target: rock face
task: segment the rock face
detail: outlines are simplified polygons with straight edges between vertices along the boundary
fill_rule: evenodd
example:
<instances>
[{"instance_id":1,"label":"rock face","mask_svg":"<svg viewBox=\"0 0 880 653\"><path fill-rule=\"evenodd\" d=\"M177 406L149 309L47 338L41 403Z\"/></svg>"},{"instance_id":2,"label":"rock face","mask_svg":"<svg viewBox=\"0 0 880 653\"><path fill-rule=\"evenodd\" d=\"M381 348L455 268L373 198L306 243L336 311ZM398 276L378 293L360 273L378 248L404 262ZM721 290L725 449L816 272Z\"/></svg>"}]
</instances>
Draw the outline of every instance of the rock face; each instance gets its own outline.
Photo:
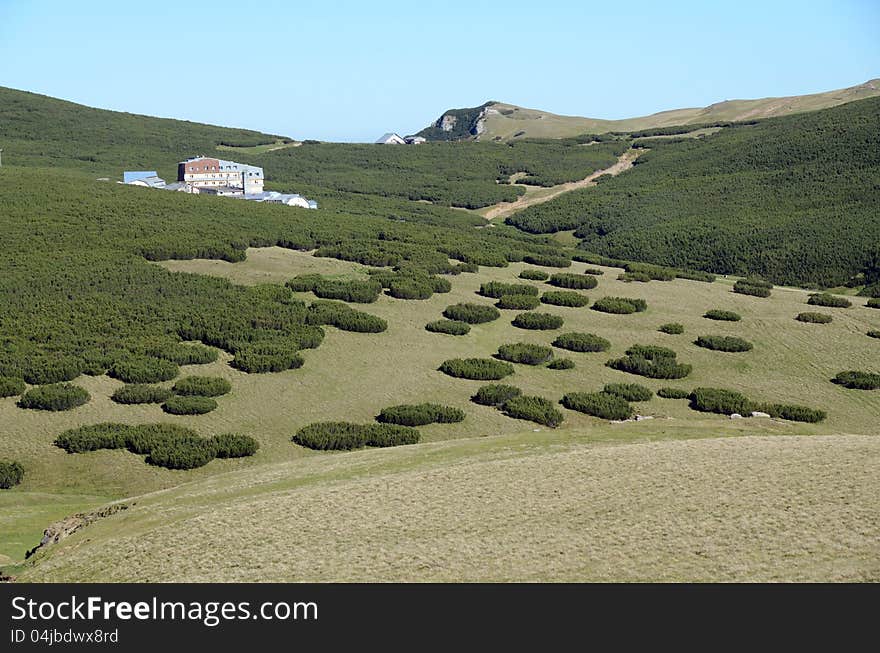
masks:
<instances>
[{"instance_id":1,"label":"rock face","mask_svg":"<svg viewBox=\"0 0 880 653\"><path fill-rule=\"evenodd\" d=\"M445 132L451 132L454 128L459 119L455 116L450 114L445 114L438 120L437 127Z\"/></svg>"},{"instance_id":2,"label":"rock face","mask_svg":"<svg viewBox=\"0 0 880 653\"><path fill-rule=\"evenodd\" d=\"M420 131L417 135L433 141L473 140L485 131L485 120L495 102L488 102L478 107L448 110L428 127Z\"/></svg>"}]
</instances>

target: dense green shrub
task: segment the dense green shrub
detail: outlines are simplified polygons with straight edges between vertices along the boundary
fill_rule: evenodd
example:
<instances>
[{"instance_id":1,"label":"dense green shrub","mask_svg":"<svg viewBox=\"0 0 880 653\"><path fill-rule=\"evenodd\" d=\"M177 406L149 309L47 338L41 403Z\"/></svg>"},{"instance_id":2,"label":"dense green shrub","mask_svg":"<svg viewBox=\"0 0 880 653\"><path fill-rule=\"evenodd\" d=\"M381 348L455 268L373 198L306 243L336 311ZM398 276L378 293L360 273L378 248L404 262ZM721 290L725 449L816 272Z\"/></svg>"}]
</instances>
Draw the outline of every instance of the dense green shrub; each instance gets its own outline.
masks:
<instances>
[{"instance_id":1,"label":"dense green shrub","mask_svg":"<svg viewBox=\"0 0 880 653\"><path fill-rule=\"evenodd\" d=\"M304 363L302 356L297 352L296 348L280 344L266 343L257 343L239 347L230 365L235 368L248 373L259 373L278 372L301 367Z\"/></svg>"},{"instance_id":2,"label":"dense green shrub","mask_svg":"<svg viewBox=\"0 0 880 653\"><path fill-rule=\"evenodd\" d=\"M9 489L16 485L20 484L24 476L24 469L22 465L16 461L4 460L0 460L0 489Z\"/></svg>"},{"instance_id":3,"label":"dense green shrub","mask_svg":"<svg viewBox=\"0 0 880 653\"><path fill-rule=\"evenodd\" d=\"M686 399L690 397L691 392L680 388L664 387L657 390L656 394L661 398L674 399Z\"/></svg>"},{"instance_id":4,"label":"dense green shrub","mask_svg":"<svg viewBox=\"0 0 880 653\"><path fill-rule=\"evenodd\" d=\"M341 280L327 279L319 274L306 274L297 276L286 283L287 287L296 292L306 292L310 291L322 299L339 300L357 303L371 303L376 301L383 287L374 279L362 280Z\"/></svg>"},{"instance_id":5,"label":"dense green shrub","mask_svg":"<svg viewBox=\"0 0 880 653\"><path fill-rule=\"evenodd\" d=\"M677 363L675 351L660 347L647 345L635 345L626 351L626 356L616 359L609 360L606 365L614 369L651 378L664 379L676 379L686 377L692 370L692 366L688 364Z\"/></svg>"},{"instance_id":6,"label":"dense green shrub","mask_svg":"<svg viewBox=\"0 0 880 653\"><path fill-rule=\"evenodd\" d=\"M550 274L542 270L532 269L526 269L520 272L519 277L526 280L545 281L549 278Z\"/></svg>"},{"instance_id":7,"label":"dense green shrub","mask_svg":"<svg viewBox=\"0 0 880 653\"><path fill-rule=\"evenodd\" d=\"M169 414L180 415L199 415L208 413L216 409L218 404L215 400L209 397L195 395L193 396L172 396L162 405L162 409Z\"/></svg>"},{"instance_id":8,"label":"dense green shrub","mask_svg":"<svg viewBox=\"0 0 880 653\"><path fill-rule=\"evenodd\" d=\"M110 376L126 383L133 383L138 384L153 383L171 380L179 374L179 368L177 364L169 360L151 357L128 357L114 363L109 370Z\"/></svg>"},{"instance_id":9,"label":"dense green shrub","mask_svg":"<svg viewBox=\"0 0 880 653\"><path fill-rule=\"evenodd\" d=\"M498 299L504 295L532 295L536 296L540 293L537 287L527 284L514 284L491 281L482 284L479 293L484 296Z\"/></svg>"},{"instance_id":10,"label":"dense green shrub","mask_svg":"<svg viewBox=\"0 0 880 653\"><path fill-rule=\"evenodd\" d=\"M650 400L653 396L653 392L647 387L637 384L614 383L616 384L606 384L603 389L603 392L617 396L629 402L644 401Z\"/></svg>"},{"instance_id":11,"label":"dense green shrub","mask_svg":"<svg viewBox=\"0 0 880 653\"><path fill-rule=\"evenodd\" d=\"M693 342L698 346L712 350L726 352L746 352L751 350L754 346L750 342L738 337L715 335L700 336Z\"/></svg>"},{"instance_id":12,"label":"dense green shrub","mask_svg":"<svg viewBox=\"0 0 880 653\"><path fill-rule=\"evenodd\" d=\"M826 412L822 410L799 405L781 404L760 404L757 409L768 413L771 417L801 422L815 423L823 421L827 416Z\"/></svg>"},{"instance_id":13,"label":"dense green shrub","mask_svg":"<svg viewBox=\"0 0 880 653\"><path fill-rule=\"evenodd\" d=\"M868 336L874 338L880 338L880 330L869 330L867 333Z\"/></svg>"},{"instance_id":14,"label":"dense green shrub","mask_svg":"<svg viewBox=\"0 0 880 653\"><path fill-rule=\"evenodd\" d=\"M444 317L453 320L463 322L470 324L478 324L492 321L499 318L501 314L495 307L481 304L461 303L447 306L443 313Z\"/></svg>"},{"instance_id":15,"label":"dense green shrub","mask_svg":"<svg viewBox=\"0 0 880 653\"><path fill-rule=\"evenodd\" d=\"M831 381L850 389L872 390L880 388L880 374L861 371L850 370L838 373Z\"/></svg>"},{"instance_id":16,"label":"dense green shrub","mask_svg":"<svg viewBox=\"0 0 880 653\"><path fill-rule=\"evenodd\" d=\"M815 312L802 312L795 316L795 320L806 323L826 324L832 322L833 318L831 315Z\"/></svg>"},{"instance_id":17,"label":"dense green shrub","mask_svg":"<svg viewBox=\"0 0 880 653\"><path fill-rule=\"evenodd\" d=\"M543 397L521 395L508 399L502 406L502 411L509 417L531 421L554 428L560 424L564 418L563 414L554 406L553 402Z\"/></svg>"},{"instance_id":18,"label":"dense green shrub","mask_svg":"<svg viewBox=\"0 0 880 653\"><path fill-rule=\"evenodd\" d=\"M498 380L514 373L514 367L508 363L492 359L473 358L465 359L450 359L443 362L439 368L441 372L453 377L474 380Z\"/></svg>"},{"instance_id":19,"label":"dense green shrub","mask_svg":"<svg viewBox=\"0 0 880 653\"><path fill-rule=\"evenodd\" d=\"M562 317L550 314L533 312L526 312L516 316L512 322L513 326L520 328L534 330L551 330L561 328L565 322Z\"/></svg>"},{"instance_id":20,"label":"dense green shrub","mask_svg":"<svg viewBox=\"0 0 880 653\"><path fill-rule=\"evenodd\" d=\"M160 386L145 384L127 384L115 390L111 397L114 402L122 404L134 404L161 403L167 400L173 394L170 390Z\"/></svg>"},{"instance_id":21,"label":"dense green shrub","mask_svg":"<svg viewBox=\"0 0 880 653\"><path fill-rule=\"evenodd\" d=\"M209 439L217 458L234 458L250 456L255 454L259 448L259 442L250 436L234 433L217 434Z\"/></svg>"},{"instance_id":22,"label":"dense green shrub","mask_svg":"<svg viewBox=\"0 0 880 653\"><path fill-rule=\"evenodd\" d=\"M595 392L591 393L568 393L562 399L562 403L566 408L604 419L615 420L622 420L629 419L633 414L633 409L629 403L621 397L604 392Z\"/></svg>"},{"instance_id":23,"label":"dense green shrub","mask_svg":"<svg viewBox=\"0 0 880 653\"><path fill-rule=\"evenodd\" d=\"M816 305L826 307L847 308L852 306L852 302L844 297L836 296L829 293L814 293L809 296L807 303L811 305Z\"/></svg>"},{"instance_id":24,"label":"dense green shrub","mask_svg":"<svg viewBox=\"0 0 880 653\"><path fill-rule=\"evenodd\" d=\"M195 395L207 397L214 397L226 394L231 391L232 385L227 379L220 377L194 376L189 376L181 379L176 382L173 387L173 392L179 395L191 396Z\"/></svg>"},{"instance_id":25,"label":"dense green shrub","mask_svg":"<svg viewBox=\"0 0 880 653\"><path fill-rule=\"evenodd\" d=\"M425 329L430 332L440 333L459 336L468 334L470 330L470 325L462 321L446 319L441 319L430 322L426 324Z\"/></svg>"},{"instance_id":26,"label":"dense green shrub","mask_svg":"<svg viewBox=\"0 0 880 653\"><path fill-rule=\"evenodd\" d=\"M367 434L362 425L345 422L317 422L301 428L293 437L293 442L305 447L318 450L350 450L366 446Z\"/></svg>"},{"instance_id":27,"label":"dense green shrub","mask_svg":"<svg viewBox=\"0 0 880 653\"><path fill-rule=\"evenodd\" d=\"M740 321L742 316L732 311L717 309L711 309L705 313L703 317L710 319L721 321Z\"/></svg>"},{"instance_id":28,"label":"dense green shrub","mask_svg":"<svg viewBox=\"0 0 880 653\"><path fill-rule=\"evenodd\" d=\"M24 408L57 411L67 410L86 404L90 399L90 394L84 389L78 386L66 383L54 384L34 387L26 391L21 397L18 403L19 407Z\"/></svg>"},{"instance_id":29,"label":"dense green shrub","mask_svg":"<svg viewBox=\"0 0 880 653\"><path fill-rule=\"evenodd\" d=\"M604 275L604 271L601 270L597 268L593 268L589 267L584 269L584 273L589 275L600 276Z\"/></svg>"},{"instance_id":30,"label":"dense green shrub","mask_svg":"<svg viewBox=\"0 0 880 653\"><path fill-rule=\"evenodd\" d=\"M159 358L171 361L179 365L184 365L205 364L215 362L219 356L217 349L198 344L187 344L177 342L151 346L145 348L143 353L151 357Z\"/></svg>"},{"instance_id":31,"label":"dense green shrub","mask_svg":"<svg viewBox=\"0 0 880 653\"><path fill-rule=\"evenodd\" d=\"M403 277L391 281L388 288L388 294L396 299L413 300L422 300L429 299L435 291L435 287L432 281L426 278L422 278Z\"/></svg>"},{"instance_id":32,"label":"dense green shrub","mask_svg":"<svg viewBox=\"0 0 880 653\"><path fill-rule=\"evenodd\" d=\"M558 273L550 276L548 283L556 287L579 290L587 290L595 288L598 284L595 276L571 273Z\"/></svg>"},{"instance_id":33,"label":"dense green shrub","mask_svg":"<svg viewBox=\"0 0 880 653\"><path fill-rule=\"evenodd\" d=\"M757 404L738 392L723 389L704 387L699 387L694 389L690 396L691 402L691 407L695 410L703 412L711 412L729 415L733 414L750 415L752 411L757 409Z\"/></svg>"},{"instance_id":34,"label":"dense green shrub","mask_svg":"<svg viewBox=\"0 0 880 653\"><path fill-rule=\"evenodd\" d=\"M531 310L537 308L541 302L535 295L502 295L496 303L495 306L500 309L527 310Z\"/></svg>"},{"instance_id":35,"label":"dense green shrub","mask_svg":"<svg viewBox=\"0 0 880 653\"><path fill-rule=\"evenodd\" d=\"M26 388L25 382L22 379L10 377L0 377L0 398L15 396L22 394Z\"/></svg>"},{"instance_id":36,"label":"dense green shrub","mask_svg":"<svg viewBox=\"0 0 880 653\"><path fill-rule=\"evenodd\" d=\"M143 455L148 455L154 447L174 442L180 440L189 440L199 437L193 430L178 425L166 423L155 423L135 426L115 425L123 430L125 441L125 447L132 453Z\"/></svg>"},{"instance_id":37,"label":"dense green shrub","mask_svg":"<svg viewBox=\"0 0 880 653\"><path fill-rule=\"evenodd\" d=\"M668 323L661 325L657 330L667 334L676 335L684 333L684 326L679 323Z\"/></svg>"},{"instance_id":38,"label":"dense green shrub","mask_svg":"<svg viewBox=\"0 0 880 653\"><path fill-rule=\"evenodd\" d=\"M871 298L867 300L866 307L871 308L875 308L880 309L880 298Z\"/></svg>"},{"instance_id":39,"label":"dense green shrub","mask_svg":"<svg viewBox=\"0 0 880 653\"><path fill-rule=\"evenodd\" d=\"M190 437L180 437L155 444L150 450L145 462L150 464L176 470L183 470L201 467L214 459L216 451L212 441L196 436Z\"/></svg>"},{"instance_id":40,"label":"dense green shrub","mask_svg":"<svg viewBox=\"0 0 880 653\"><path fill-rule=\"evenodd\" d=\"M612 344L609 341L599 336L588 333L571 332L562 334L556 337L552 343L553 346L571 351L580 352L599 352L608 350Z\"/></svg>"},{"instance_id":41,"label":"dense green shrub","mask_svg":"<svg viewBox=\"0 0 880 653\"><path fill-rule=\"evenodd\" d=\"M389 447L415 444L419 442L421 436L419 431L411 427L389 424L369 424L362 427L364 429L366 446L375 447Z\"/></svg>"},{"instance_id":42,"label":"dense green shrub","mask_svg":"<svg viewBox=\"0 0 880 653\"><path fill-rule=\"evenodd\" d=\"M379 317L353 309L345 304L337 302L323 300L312 303L309 307L306 322L311 325L329 325L347 331L365 333L378 333L387 330L387 322Z\"/></svg>"},{"instance_id":43,"label":"dense green shrub","mask_svg":"<svg viewBox=\"0 0 880 653\"><path fill-rule=\"evenodd\" d=\"M510 362L532 365L540 365L550 360L553 356L553 352L550 347L529 343L516 343L514 344L505 344L500 346L496 355L497 358Z\"/></svg>"},{"instance_id":44,"label":"dense green shrub","mask_svg":"<svg viewBox=\"0 0 880 653\"><path fill-rule=\"evenodd\" d=\"M770 297L773 284L757 278L741 279L736 281L733 287L733 292L741 294L754 296L764 298Z\"/></svg>"},{"instance_id":45,"label":"dense green shrub","mask_svg":"<svg viewBox=\"0 0 880 653\"><path fill-rule=\"evenodd\" d=\"M563 256L536 254L527 254L522 258L525 263L547 267L560 268L566 268L571 266L571 259Z\"/></svg>"},{"instance_id":46,"label":"dense green shrub","mask_svg":"<svg viewBox=\"0 0 880 653\"><path fill-rule=\"evenodd\" d=\"M550 361L547 365L547 369L558 370L564 370L571 369L575 368L575 363L571 359L565 358L557 358Z\"/></svg>"},{"instance_id":47,"label":"dense green shrub","mask_svg":"<svg viewBox=\"0 0 880 653\"><path fill-rule=\"evenodd\" d=\"M131 426L117 423L101 423L92 425L84 426L65 431L55 438L54 444L70 453L79 453L103 449L117 449L126 447Z\"/></svg>"},{"instance_id":48,"label":"dense green shrub","mask_svg":"<svg viewBox=\"0 0 880 653\"><path fill-rule=\"evenodd\" d=\"M647 310L647 303L642 299L618 297L610 297L606 296L598 300L592 305L592 309L597 311L614 314L631 314L637 312L641 312Z\"/></svg>"},{"instance_id":49,"label":"dense green shrub","mask_svg":"<svg viewBox=\"0 0 880 653\"><path fill-rule=\"evenodd\" d=\"M546 304L570 307L583 307L589 305L589 297L573 291L549 291L541 295L540 302Z\"/></svg>"},{"instance_id":50,"label":"dense green shrub","mask_svg":"<svg viewBox=\"0 0 880 653\"><path fill-rule=\"evenodd\" d=\"M490 385L481 386L475 394L470 399L478 404L490 406L500 406L509 400L522 394L521 390L514 386L502 384L494 384Z\"/></svg>"},{"instance_id":51,"label":"dense green shrub","mask_svg":"<svg viewBox=\"0 0 880 653\"><path fill-rule=\"evenodd\" d=\"M23 377L26 382L33 385L44 385L73 380L81 374L83 367L82 359L73 356L48 354L44 356L35 356L28 359L23 367Z\"/></svg>"},{"instance_id":52,"label":"dense green shrub","mask_svg":"<svg viewBox=\"0 0 880 653\"><path fill-rule=\"evenodd\" d=\"M407 426L419 426L434 423L452 423L464 421L465 413L457 408L431 403L412 405L399 405L382 409L376 418L377 422Z\"/></svg>"}]
</instances>

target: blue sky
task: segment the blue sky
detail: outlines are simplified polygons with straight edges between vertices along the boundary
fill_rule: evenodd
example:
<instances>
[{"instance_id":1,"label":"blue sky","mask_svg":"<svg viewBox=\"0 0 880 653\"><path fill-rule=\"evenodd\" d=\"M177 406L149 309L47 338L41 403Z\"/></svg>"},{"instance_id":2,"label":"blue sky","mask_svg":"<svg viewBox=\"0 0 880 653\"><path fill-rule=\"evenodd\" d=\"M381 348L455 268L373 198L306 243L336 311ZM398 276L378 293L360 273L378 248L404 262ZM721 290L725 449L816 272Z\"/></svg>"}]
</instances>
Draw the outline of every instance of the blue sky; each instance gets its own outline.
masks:
<instances>
[{"instance_id":1,"label":"blue sky","mask_svg":"<svg viewBox=\"0 0 880 653\"><path fill-rule=\"evenodd\" d=\"M604 118L621 118L729 99L799 94L846 87L880 76L880 0L726 2L572 2L558 1L332 2L237 2L143 3L0 0L0 85L42 93L98 107L256 129L301 138L371 141L386 131L415 132L449 108L476 105L491 99L564 114Z\"/></svg>"}]
</instances>

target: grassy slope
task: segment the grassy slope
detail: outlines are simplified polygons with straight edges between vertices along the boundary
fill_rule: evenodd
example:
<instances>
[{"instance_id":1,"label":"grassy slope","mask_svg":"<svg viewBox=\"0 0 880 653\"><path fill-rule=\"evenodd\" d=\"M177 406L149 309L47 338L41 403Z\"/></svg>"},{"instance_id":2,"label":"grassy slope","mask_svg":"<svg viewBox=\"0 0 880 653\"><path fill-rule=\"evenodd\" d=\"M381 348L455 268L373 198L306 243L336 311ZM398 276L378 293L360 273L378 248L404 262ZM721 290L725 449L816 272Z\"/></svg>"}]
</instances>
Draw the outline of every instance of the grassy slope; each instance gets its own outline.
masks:
<instances>
[{"instance_id":1,"label":"grassy slope","mask_svg":"<svg viewBox=\"0 0 880 653\"><path fill-rule=\"evenodd\" d=\"M733 121L772 117L827 108L855 100L880 95L880 78L853 87L808 95L750 100L732 100L716 103L704 108L675 109L641 117L618 120L606 120L557 115L544 111L524 108L502 103L492 105L496 112L491 113L485 123L486 130L480 138L485 141L498 137L507 140L520 131L525 131L525 137L540 138L564 138L586 133L603 133L609 131L633 131L655 127L721 121Z\"/></svg>"},{"instance_id":2,"label":"grassy slope","mask_svg":"<svg viewBox=\"0 0 880 653\"><path fill-rule=\"evenodd\" d=\"M108 399L119 382L103 377L76 380L91 391L93 402L68 413L48 414L15 408L14 399L0 400L1 444L8 454L23 461L29 472L24 484L7 495L51 500L89 493L120 498L199 479L207 480L219 472L247 469L257 470L281 461L307 461L318 456L288 442L293 432L308 422L327 419L370 420L383 406L429 399L463 408L469 416L460 424L422 427L427 442L523 432L532 425L505 417L496 410L471 404L469 397L481 383L448 378L435 369L444 358L489 355L505 342L550 343L555 333L523 331L509 325L516 311L505 311L502 320L476 327L464 338L430 334L422 328L449 304L459 301L487 302L474 294L483 280L514 280L523 263L504 269L482 268L478 275L465 274L453 279L453 292L423 301L399 301L384 297L366 309L389 320L389 331L375 336L330 330L320 348L304 352L306 364L301 370L267 375L247 375L231 369L222 362L184 368L183 374L214 373L231 379L234 391L220 401L219 409L202 417L170 417L155 406L119 406ZM648 312L626 316L607 315L584 309L553 307L546 310L566 317L565 329L595 332L614 343L609 353L581 354L558 351L578 362L574 371L555 371L519 365L510 381L527 392L558 400L565 392L599 390L605 382L639 382L650 387L716 385L741 390L758 399L806 403L829 410L828 422L816 426L769 420L738 422L692 412L684 402L655 399L638 406L641 412L667 418L610 429L603 421L568 411L560 432L593 439L616 439L621 431L634 437L679 438L693 435L873 433L880 406L880 394L845 390L827 381L837 370L864 367L865 351L878 343L863 334L870 328L880 328L880 312L861 307L834 311L835 322L825 327L794 322L793 316L806 308L804 291L777 289L769 301L731 293L729 279L710 284L684 281L623 284L610 267L597 289L587 293L595 299L606 294L644 297L651 303ZM140 422L161 420L189 425L206 435L233 430L254 435L262 445L257 457L240 461L217 461L192 472L174 472L145 465L139 457L116 450L69 456L49 444L57 433L71 426L104 420ZM162 263L171 270L219 275L247 284L283 281L298 273L315 271L342 276L357 275L362 266L275 248L250 250L246 262L186 261ZM696 369L690 378L678 381L653 381L605 368L604 362L635 342L671 346ZM738 334L756 343L754 351L744 354L726 354L699 349L690 342L699 334ZM39 539L40 523L20 524L16 544L0 552L16 559ZM700 317L713 306L737 310L745 317L741 323L716 323ZM659 323L681 321L688 331L682 337L657 333ZM546 428L522 437L524 442L546 438ZM586 267L575 262L575 272Z\"/></svg>"},{"instance_id":3,"label":"grassy slope","mask_svg":"<svg viewBox=\"0 0 880 653\"><path fill-rule=\"evenodd\" d=\"M858 436L699 439L645 442L658 434L635 424L619 429L612 438L639 443L609 446L582 432L527 433L472 440L311 457L303 461L266 466L257 471L235 472L139 498L135 506L72 536L20 577L25 581L279 581L846 581L880 580L880 513L875 498L880 488L880 439Z\"/></svg>"}]
</instances>

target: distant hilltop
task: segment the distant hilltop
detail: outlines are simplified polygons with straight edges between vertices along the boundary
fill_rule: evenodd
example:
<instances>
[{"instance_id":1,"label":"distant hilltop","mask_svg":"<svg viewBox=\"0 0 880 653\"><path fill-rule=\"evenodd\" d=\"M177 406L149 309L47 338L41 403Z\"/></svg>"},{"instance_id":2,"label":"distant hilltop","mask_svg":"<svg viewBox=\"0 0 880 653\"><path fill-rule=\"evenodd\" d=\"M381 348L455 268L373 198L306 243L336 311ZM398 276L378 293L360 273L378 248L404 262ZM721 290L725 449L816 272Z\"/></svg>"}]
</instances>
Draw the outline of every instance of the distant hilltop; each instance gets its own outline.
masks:
<instances>
[{"instance_id":1,"label":"distant hilltop","mask_svg":"<svg viewBox=\"0 0 880 653\"><path fill-rule=\"evenodd\" d=\"M490 100L479 107L452 109L445 112L433 123L416 134L431 141L478 140L506 141L521 138L567 138L587 133L626 132L668 126L730 121L752 120L819 110L861 99L880 95L880 79L872 79L862 84L842 89L806 95L745 100L727 100L699 108L672 109L647 116L616 120L607 120L573 116L565 116Z\"/></svg>"}]
</instances>

